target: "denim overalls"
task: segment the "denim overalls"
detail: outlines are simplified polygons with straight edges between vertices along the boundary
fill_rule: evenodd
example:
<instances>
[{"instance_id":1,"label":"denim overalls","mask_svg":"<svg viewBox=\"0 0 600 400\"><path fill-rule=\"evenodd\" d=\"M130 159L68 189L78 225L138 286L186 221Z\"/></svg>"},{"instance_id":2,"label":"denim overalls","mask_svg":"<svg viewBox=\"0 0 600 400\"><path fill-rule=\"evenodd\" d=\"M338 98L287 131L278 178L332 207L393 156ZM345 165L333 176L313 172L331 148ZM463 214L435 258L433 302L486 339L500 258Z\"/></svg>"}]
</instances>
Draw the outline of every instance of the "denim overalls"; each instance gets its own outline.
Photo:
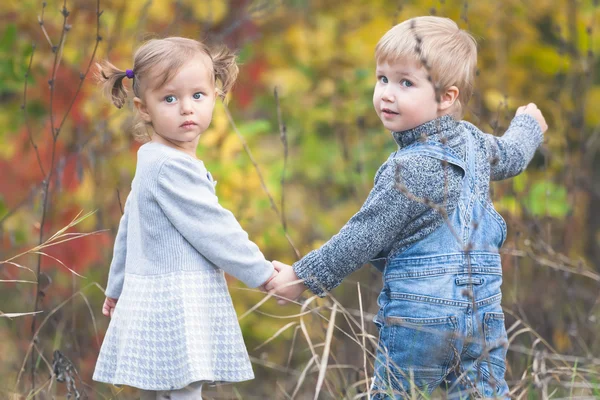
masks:
<instances>
[{"instance_id":1,"label":"denim overalls","mask_svg":"<svg viewBox=\"0 0 600 400\"><path fill-rule=\"evenodd\" d=\"M446 161L461 168L464 172L461 196L458 205L445 223L431 234L400 253L388 258L384 272L384 286L378 299L379 311L374 320L379 330L379 342L375 366L373 400L408 397L411 393L429 395L440 385L449 392L450 398L489 397L508 398L508 387L504 379L507 338L501 304L502 269L498 250L506 238L506 224L488 199L487 185L477 179L474 138L466 131L466 162L460 159L452 149L437 142L418 142L398 151L402 154L416 153Z\"/></svg>"}]
</instances>

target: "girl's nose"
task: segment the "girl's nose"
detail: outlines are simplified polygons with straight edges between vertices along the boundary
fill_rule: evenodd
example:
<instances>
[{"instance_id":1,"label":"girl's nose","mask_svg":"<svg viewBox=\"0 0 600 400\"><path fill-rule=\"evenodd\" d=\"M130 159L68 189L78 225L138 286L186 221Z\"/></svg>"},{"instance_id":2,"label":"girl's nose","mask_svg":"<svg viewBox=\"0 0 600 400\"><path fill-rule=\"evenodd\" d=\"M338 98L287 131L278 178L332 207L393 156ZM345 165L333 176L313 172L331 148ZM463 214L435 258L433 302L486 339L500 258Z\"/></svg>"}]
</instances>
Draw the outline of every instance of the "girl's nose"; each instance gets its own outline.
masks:
<instances>
[{"instance_id":1,"label":"girl's nose","mask_svg":"<svg viewBox=\"0 0 600 400\"><path fill-rule=\"evenodd\" d=\"M181 106L181 114L185 115L193 113L193 111L192 102L188 100L184 100L180 102Z\"/></svg>"}]
</instances>

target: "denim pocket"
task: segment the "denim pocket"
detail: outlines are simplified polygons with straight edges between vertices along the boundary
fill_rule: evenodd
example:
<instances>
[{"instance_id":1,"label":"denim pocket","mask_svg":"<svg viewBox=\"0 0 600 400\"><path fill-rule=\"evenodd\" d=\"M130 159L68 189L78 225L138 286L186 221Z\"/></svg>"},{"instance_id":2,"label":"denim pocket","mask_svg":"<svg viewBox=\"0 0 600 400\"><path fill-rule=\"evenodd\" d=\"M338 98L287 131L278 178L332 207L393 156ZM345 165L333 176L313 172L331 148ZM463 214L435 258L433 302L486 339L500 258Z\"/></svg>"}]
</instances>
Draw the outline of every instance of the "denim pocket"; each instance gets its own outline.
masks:
<instances>
[{"instance_id":1,"label":"denim pocket","mask_svg":"<svg viewBox=\"0 0 600 400\"><path fill-rule=\"evenodd\" d=\"M484 324L485 342L487 353L480 362L484 380L486 381L484 387L484 396L489 397L502 396L506 394L507 388L504 378L506 367L505 361L508 342L503 313L493 312L488 312L484 314Z\"/></svg>"},{"instance_id":2,"label":"denim pocket","mask_svg":"<svg viewBox=\"0 0 600 400\"><path fill-rule=\"evenodd\" d=\"M497 349L501 350L502 357L500 357L500 361L504 364L507 342L507 336L505 328L505 319L503 313L493 312L486 312L484 315L484 323L485 341L487 348L490 352Z\"/></svg>"},{"instance_id":3,"label":"denim pocket","mask_svg":"<svg viewBox=\"0 0 600 400\"><path fill-rule=\"evenodd\" d=\"M403 382L402 389L397 384L395 388L407 390L412 386L431 391L437 387L446 374L447 368L454 356L458 326L456 317L452 316L433 318L413 318L389 316L386 320L385 329L389 330L388 343L386 343L391 361L390 370L396 379L392 380L392 384L396 382Z\"/></svg>"}]
</instances>

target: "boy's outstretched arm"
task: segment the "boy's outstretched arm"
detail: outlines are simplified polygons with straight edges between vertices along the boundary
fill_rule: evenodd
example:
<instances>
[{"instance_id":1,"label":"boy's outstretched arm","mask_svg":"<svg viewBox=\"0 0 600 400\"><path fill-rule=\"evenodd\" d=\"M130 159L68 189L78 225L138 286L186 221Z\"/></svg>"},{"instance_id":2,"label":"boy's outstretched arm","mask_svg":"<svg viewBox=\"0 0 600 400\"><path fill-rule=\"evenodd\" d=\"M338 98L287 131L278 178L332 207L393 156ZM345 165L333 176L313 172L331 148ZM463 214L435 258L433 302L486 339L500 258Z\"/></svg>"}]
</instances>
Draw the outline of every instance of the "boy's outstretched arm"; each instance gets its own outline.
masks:
<instances>
[{"instance_id":1,"label":"boy's outstretched arm","mask_svg":"<svg viewBox=\"0 0 600 400\"><path fill-rule=\"evenodd\" d=\"M545 120L541 112L534 103L529 103L528 105L519 107L508 129L503 136L499 137L489 134L485 134L469 123L465 123L466 127L477 134L482 135L486 143L488 149L490 165L490 178L493 180L500 180L510 178L523 172L533 157L536 150L542 142L543 138L543 134L548 128Z\"/></svg>"}]
</instances>

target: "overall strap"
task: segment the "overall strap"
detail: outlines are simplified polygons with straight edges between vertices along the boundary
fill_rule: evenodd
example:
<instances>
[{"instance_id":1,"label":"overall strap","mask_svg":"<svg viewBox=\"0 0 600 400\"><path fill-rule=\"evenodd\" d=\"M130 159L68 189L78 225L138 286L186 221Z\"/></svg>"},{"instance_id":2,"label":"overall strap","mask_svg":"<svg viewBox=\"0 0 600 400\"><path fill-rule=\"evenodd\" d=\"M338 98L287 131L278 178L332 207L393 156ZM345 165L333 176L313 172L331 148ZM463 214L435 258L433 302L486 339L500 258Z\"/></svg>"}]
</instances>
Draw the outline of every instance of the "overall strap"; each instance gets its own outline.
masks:
<instances>
[{"instance_id":1,"label":"overall strap","mask_svg":"<svg viewBox=\"0 0 600 400\"><path fill-rule=\"evenodd\" d=\"M476 187L477 171L476 162L475 139L469 131L465 129L463 132L465 133L463 137L465 137L466 145L466 160L467 168L470 173L468 173L469 177L468 179L470 191L474 192Z\"/></svg>"},{"instance_id":2,"label":"overall strap","mask_svg":"<svg viewBox=\"0 0 600 400\"><path fill-rule=\"evenodd\" d=\"M417 155L415 154L423 155L437 159L441 161L445 161L461 168L464 172L464 179L467 179L467 175L469 175L469 165L462 160L453 149L446 145L436 142L424 141L426 142L416 142L398 151L396 157L402 155Z\"/></svg>"},{"instance_id":3,"label":"overall strap","mask_svg":"<svg viewBox=\"0 0 600 400\"><path fill-rule=\"evenodd\" d=\"M476 163L475 140L473 136L468 132L463 131L465 140L465 156L466 160L462 160L453 149L438 142L418 142L398 151L398 155L408 155L417 154L427 156L448 162L461 168L464 172L460 197L459 204L455 212L460 212L460 229L457 225L458 233L463 245L468 242L473 205L475 201L476 179Z\"/></svg>"}]
</instances>

